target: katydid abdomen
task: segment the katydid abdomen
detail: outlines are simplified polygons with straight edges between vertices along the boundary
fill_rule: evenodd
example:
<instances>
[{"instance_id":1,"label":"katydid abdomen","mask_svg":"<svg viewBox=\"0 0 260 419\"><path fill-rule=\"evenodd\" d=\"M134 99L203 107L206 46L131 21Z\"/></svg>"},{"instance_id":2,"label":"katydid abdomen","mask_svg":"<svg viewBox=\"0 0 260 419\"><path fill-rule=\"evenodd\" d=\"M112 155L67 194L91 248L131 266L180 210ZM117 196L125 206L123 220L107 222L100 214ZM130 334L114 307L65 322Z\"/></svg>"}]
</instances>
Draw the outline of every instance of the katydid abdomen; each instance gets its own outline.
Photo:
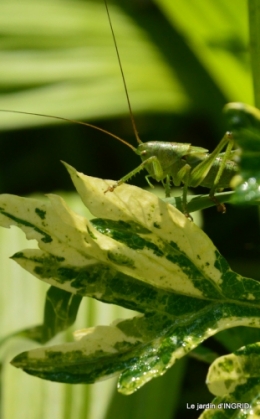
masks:
<instances>
[{"instance_id":1,"label":"katydid abdomen","mask_svg":"<svg viewBox=\"0 0 260 419\"><path fill-rule=\"evenodd\" d=\"M201 163L209 159L208 150L200 147L196 147L187 143L165 142L155 142L140 143L135 151L141 158L143 163L141 168L145 168L151 177L157 181L163 181L169 175L174 185L178 186L182 183L186 183L192 187L192 177L193 170ZM211 189L218 172L223 162L224 154L220 154L213 161L204 171L199 185ZM232 177L237 174L238 168L237 164L231 160L227 160L222 174L218 183L218 188L229 188ZM192 175L189 181L189 174Z\"/></svg>"}]
</instances>

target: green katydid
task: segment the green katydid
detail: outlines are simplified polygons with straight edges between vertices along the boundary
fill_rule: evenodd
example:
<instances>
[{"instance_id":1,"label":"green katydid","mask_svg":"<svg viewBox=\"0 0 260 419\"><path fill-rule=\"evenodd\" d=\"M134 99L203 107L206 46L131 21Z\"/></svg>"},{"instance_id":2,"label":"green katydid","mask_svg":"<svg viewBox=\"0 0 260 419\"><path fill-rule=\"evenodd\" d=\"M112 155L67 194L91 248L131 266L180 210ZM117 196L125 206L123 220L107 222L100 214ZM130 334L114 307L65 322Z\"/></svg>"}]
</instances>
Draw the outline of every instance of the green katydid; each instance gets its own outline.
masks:
<instances>
[{"instance_id":1,"label":"green katydid","mask_svg":"<svg viewBox=\"0 0 260 419\"><path fill-rule=\"evenodd\" d=\"M136 168L107 189L105 192L112 191L118 186L127 181L133 176L141 170L145 168L149 173L146 177L148 184L152 187L149 178L153 178L157 181L161 181L165 190L166 197L170 197L170 184L172 180L174 186L184 185L183 190L183 211L186 216L189 216L187 209L187 195L188 187L193 187L202 186L210 189L209 198L216 203L218 211L225 213L225 205L219 204L214 195L216 190L228 188L231 180L237 173L238 169L237 164L230 159L234 142L231 135L228 131L212 153L208 155L208 150L185 143L163 142L152 141L145 143L140 142L137 148L132 149L142 158L142 163ZM223 153L219 152L227 145L227 150Z\"/></svg>"},{"instance_id":2,"label":"green katydid","mask_svg":"<svg viewBox=\"0 0 260 419\"><path fill-rule=\"evenodd\" d=\"M104 0L105 5L117 55L127 100L129 110L134 132L138 145L136 148L121 138L105 130L91 124L79 121L70 121L96 129L117 139L129 147L137 154L141 157L142 163L137 167L114 184L108 187L105 192L112 192L117 187L128 180L139 171L145 168L148 172L146 179L151 186L150 178L161 181L165 190L166 197L170 196L170 183L176 186L184 185L183 192L183 211L185 215L189 216L187 209L187 191L188 187L196 187L200 185L210 189L209 197L216 203L219 211L225 212L225 205L219 204L214 195L216 190L229 187L230 181L237 172L238 169L236 163L229 159L232 155L232 150L234 143L231 133L226 133L218 145L212 153L208 155L208 150L190 144L152 141L143 144L139 138L132 111L125 79L122 66L106 0ZM65 118L27 112L15 111L11 111L14 112L49 117L62 120L69 121ZM226 150L223 154L221 152L226 145Z\"/></svg>"},{"instance_id":3,"label":"green katydid","mask_svg":"<svg viewBox=\"0 0 260 419\"><path fill-rule=\"evenodd\" d=\"M225 212L225 206L219 203L214 195L216 190L229 187L231 180L237 172L238 168L235 162L229 159L232 154L232 150L234 143L231 133L227 132L223 138L212 153L208 155L208 150L188 144L182 143L160 142L153 141L144 143L140 140L135 123L129 97L121 60L107 4L107 0L104 0L105 5L118 60L132 124L135 136L138 144L137 148L130 146L136 154L141 157L142 163L132 171L123 177L117 182L109 187L105 192L112 191L121 184L127 181L138 172L145 168L149 173L146 177L148 184L152 186L149 180L150 177L157 181L161 181L165 190L166 197L170 197L170 181L177 187L184 183L183 194L183 211L185 215L189 217L187 209L187 195L188 187L196 187L200 185L210 189L209 198L216 203L217 207L220 212ZM225 146L227 146L225 153L220 153Z\"/></svg>"}]
</instances>

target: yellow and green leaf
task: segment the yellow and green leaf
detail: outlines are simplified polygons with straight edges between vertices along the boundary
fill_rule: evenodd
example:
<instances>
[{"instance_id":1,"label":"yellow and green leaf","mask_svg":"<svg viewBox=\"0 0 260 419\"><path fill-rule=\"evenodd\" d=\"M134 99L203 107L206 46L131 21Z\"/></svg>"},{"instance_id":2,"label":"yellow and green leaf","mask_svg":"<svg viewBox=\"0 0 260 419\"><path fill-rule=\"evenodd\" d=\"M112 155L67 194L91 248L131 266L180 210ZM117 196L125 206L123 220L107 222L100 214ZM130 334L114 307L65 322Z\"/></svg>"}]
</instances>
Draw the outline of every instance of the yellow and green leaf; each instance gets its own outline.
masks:
<instances>
[{"instance_id":1,"label":"yellow and green leaf","mask_svg":"<svg viewBox=\"0 0 260 419\"><path fill-rule=\"evenodd\" d=\"M129 185L122 185L113 192L104 194L111 182L86 176L66 165L76 188L84 203L96 218L90 221L70 210L63 199L55 195L49 195L49 202L7 195L0 196L0 224L5 227L16 225L24 231L28 239L37 239L39 249L27 249L14 254L12 259L39 279L53 286L79 297L88 296L107 303L115 304L138 311L140 315L127 320L118 321L110 326L99 326L81 331L78 335L79 341L29 351L16 356L11 363L30 374L53 381L72 383L90 383L119 373L118 389L125 394L130 394L154 377L162 375L177 360L196 347L206 339L221 330L239 325L260 327L260 286L258 282L233 272L205 233L176 209L150 193Z\"/></svg>"}]
</instances>

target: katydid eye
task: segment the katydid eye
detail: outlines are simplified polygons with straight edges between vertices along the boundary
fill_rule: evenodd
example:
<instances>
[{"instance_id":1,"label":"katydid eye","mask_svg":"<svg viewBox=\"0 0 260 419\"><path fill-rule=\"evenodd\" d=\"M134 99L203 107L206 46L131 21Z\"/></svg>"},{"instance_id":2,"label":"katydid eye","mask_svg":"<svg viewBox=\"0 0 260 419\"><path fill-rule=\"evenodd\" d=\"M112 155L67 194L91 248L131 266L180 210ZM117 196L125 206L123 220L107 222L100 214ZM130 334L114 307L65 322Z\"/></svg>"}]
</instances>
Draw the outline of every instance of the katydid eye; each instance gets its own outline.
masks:
<instances>
[{"instance_id":1,"label":"katydid eye","mask_svg":"<svg viewBox=\"0 0 260 419\"><path fill-rule=\"evenodd\" d=\"M146 155L147 151L145 150L141 152L141 155Z\"/></svg>"}]
</instances>

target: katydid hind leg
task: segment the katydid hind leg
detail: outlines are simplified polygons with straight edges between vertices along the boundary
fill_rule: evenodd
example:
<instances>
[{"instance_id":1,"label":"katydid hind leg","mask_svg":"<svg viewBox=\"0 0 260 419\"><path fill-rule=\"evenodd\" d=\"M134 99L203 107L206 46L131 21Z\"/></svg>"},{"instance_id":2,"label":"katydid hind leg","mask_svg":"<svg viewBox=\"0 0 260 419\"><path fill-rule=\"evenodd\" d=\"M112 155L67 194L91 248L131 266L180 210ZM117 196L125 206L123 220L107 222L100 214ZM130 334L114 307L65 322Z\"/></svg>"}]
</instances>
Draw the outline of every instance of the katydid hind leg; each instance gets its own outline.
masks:
<instances>
[{"instance_id":1,"label":"katydid hind leg","mask_svg":"<svg viewBox=\"0 0 260 419\"><path fill-rule=\"evenodd\" d=\"M233 135L227 131L226 136L228 140L227 148L225 152L226 153L222 153L221 160L221 164L220 164L218 172L216 176L212 187L209 194L210 199L214 202L217 207L217 211L222 213L226 213L226 208L224 204L219 202L215 196L215 193L218 188L218 185L221 178L225 170L226 164L228 159L229 159L232 154L232 149L234 145Z\"/></svg>"},{"instance_id":2,"label":"katydid hind leg","mask_svg":"<svg viewBox=\"0 0 260 419\"><path fill-rule=\"evenodd\" d=\"M184 182L183 180L184 187L183 185L182 202L182 209L183 213L186 217L192 221L193 221L193 219L188 210L187 206L188 204L187 199L188 193L188 189L190 181L191 171L191 167L188 165L186 165L185 180Z\"/></svg>"},{"instance_id":3,"label":"katydid hind leg","mask_svg":"<svg viewBox=\"0 0 260 419\"><path fill-rule=\"evenodd\" d=\"M229 156L230 152L233 146L233 142L231 134L228 131L224 136L220 142L213 151L213 152L208 155L205 159L194 168L191 173L190 182L189 186L194 187L201 185L203 181L208 174L216 159L221 151L226 145L230 145L232 147L228 147L224 154L226 157L222 159L221 166L219 170L220 176L217 173L217 181L219 181L221 175L225 168L225 164ZM216 183L214 180L214 186Z\"/></svg>"},{"instance_id":4,"label":"katydid hind leg","mask_svg":"<svg viewBox=\"0 0 260 419\"><path fill-rule=\"evenodd\" d=\"M215 193L218 188L219 183L221 178L225 175L226 164L228 160L232 155L232 149L234 145L233 135L228 131L224 136L220 142L210 155L199 164L192 170L191 175L190 186L196 187L203 183L204 180L209 173L214 163L219 156L220 158L220 151L227 145L226 151L221 153L221 158L218 170L213 182L209 195L210 200L217 206L217 210L222 213L226 213L226 208L224 204L219 202L215 196Z\"/></svg>"}]
</instances>

